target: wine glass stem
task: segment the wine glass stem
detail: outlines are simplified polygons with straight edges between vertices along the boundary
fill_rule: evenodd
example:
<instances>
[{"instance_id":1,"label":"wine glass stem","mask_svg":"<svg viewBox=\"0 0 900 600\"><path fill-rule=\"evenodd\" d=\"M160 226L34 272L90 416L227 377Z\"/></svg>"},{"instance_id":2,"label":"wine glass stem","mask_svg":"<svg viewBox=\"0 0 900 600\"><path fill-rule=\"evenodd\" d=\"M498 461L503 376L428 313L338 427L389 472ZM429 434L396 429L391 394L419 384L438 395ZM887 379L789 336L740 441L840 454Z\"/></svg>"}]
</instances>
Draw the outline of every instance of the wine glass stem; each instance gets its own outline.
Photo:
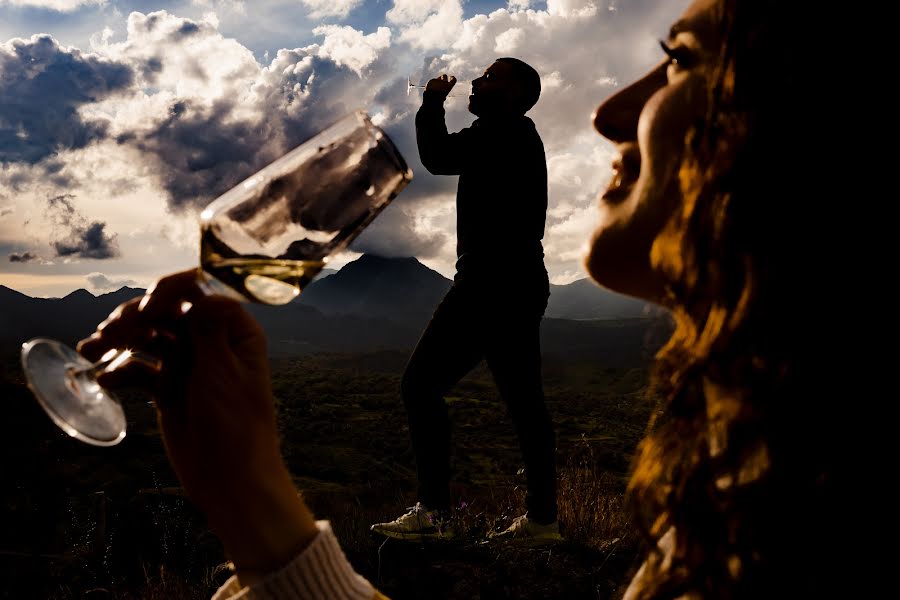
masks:
<instances>
[{"instance_id":1,"label":"wine glass stem","mask_svg":"<svg viewBox=\"0 0 900 600\"><path fill-rule=\"evenodd\" d=\"M139 363L155 371L159 371L162 366L161 361L149 354L128 350L116 350L114 354L98 361L88 367L81 369L71 368L69 372L72 377L94 380L103 374L114 370L128 363Z\"/></svg>"},{"instance_id":2,"label":"wine glass stem","mask_svg":"<svg viewBox=\"0 0 900 600\"><path fill-rule=\"evenodd\" d=\"M425 90L427 86L423 85L413 84L408 84L408 91L411 89L420 89ZM462 97L468 94L456 93L448 93L446 97Z\"/></svg>"}]
</instances>

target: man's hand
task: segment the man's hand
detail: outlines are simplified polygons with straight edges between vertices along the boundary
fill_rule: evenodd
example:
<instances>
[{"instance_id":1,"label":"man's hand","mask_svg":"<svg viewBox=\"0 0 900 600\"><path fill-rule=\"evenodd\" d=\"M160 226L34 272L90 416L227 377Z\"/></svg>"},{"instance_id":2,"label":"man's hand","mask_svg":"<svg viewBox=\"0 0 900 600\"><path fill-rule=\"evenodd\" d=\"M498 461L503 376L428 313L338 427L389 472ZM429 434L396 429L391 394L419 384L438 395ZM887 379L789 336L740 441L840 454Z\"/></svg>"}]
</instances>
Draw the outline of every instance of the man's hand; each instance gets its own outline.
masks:
<instances>
[{"instance_id":1,"label":"man's hand","mask_svg":"<svg viewBox=\"0 0 900 600\"><path fill-rule=\"evenodd\" d=\"M425 92L435 92L441 94L445 99L456 83L456 77L445 74L442 74L438 77L430 80L426 85Z\"/></svg>"}]
</instances>

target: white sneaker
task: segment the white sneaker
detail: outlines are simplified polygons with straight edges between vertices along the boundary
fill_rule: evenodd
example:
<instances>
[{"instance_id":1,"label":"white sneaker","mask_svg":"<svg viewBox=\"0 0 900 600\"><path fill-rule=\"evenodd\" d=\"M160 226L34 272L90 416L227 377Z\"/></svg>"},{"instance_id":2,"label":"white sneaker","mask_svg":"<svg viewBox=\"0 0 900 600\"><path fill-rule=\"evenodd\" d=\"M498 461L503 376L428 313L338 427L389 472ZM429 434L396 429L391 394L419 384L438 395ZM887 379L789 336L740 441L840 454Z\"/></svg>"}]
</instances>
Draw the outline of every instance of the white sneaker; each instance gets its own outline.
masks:
<instances>
[{"instance_id":1,"label":"white sneaker","mask_svg":"<svg viewBox=\"0 0 900 600\"><path fill-rule=\"evenodd\" d=\"M564 540L559 532L559 524L558 520L546 525L539 524L529 519L525 514L514 519L511 525L505 531L489 533L487 537L493 541L514 541L529 545L540 545L557 543Z\"/></svg>"},{"instance_id":2,"label":"white sneaker","mask_svg":"<svg viewBox=\"0 0 900 600\"><path fill-rule=\"evenodd\" d=\"M371 531L391 538L407 540L436 539L450 539L456 534L440 511L430 510L421 503L417 503L414 507L409 507L407 512L393 521L371 525Z\"/></svg>"}]
</instances>

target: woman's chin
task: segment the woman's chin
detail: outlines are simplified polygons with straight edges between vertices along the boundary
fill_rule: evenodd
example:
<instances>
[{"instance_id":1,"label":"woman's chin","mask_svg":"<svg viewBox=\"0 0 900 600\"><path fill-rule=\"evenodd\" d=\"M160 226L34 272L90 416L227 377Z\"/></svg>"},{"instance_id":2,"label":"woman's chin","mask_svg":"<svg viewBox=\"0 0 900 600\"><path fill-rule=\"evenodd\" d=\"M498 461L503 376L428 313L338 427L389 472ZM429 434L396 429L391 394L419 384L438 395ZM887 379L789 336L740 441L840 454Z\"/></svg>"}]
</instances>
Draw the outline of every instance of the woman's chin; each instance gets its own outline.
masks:
<instances>
[{"instance_id":1,"label":"woman's chin","mask_svg":"<svg viewBox=\"0 0 900 600\"><path fill-rule=\"evenodd\" d=\"M658 273L653 272L649 262L649 246L639 243L637 237L621 230L611 223L601 224L592 236L590 249L583 262L585 270L595 282L614 292L658 303L660 297L658 291L662 288Z\"/></svg>"},{"instance_id":2,"label":"woman's chin","mask_svg":"<svg viewBox=\"0 0 900 600\"><path fill-rule=\"evenodd\" d=\"M618 274L621 270L622 261L615 248L609 241L606 229L601 225L592 236L590 248L583 262L585 269L595 282L605 287L616 290L619 278Z\"/></svg>"}]
</instances>

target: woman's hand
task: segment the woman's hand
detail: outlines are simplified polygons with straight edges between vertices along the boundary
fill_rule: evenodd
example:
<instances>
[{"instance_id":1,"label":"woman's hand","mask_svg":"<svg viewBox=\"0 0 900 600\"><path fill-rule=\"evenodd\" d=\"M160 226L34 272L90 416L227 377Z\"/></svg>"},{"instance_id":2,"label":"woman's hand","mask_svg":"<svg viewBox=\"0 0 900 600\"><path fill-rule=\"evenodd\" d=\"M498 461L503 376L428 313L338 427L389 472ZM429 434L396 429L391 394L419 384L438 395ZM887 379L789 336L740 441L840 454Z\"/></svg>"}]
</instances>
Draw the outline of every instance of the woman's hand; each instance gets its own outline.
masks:
<instances>
[{"instance_id":1,"label":"woman's hand","mask_svg":"<svg viewBox=\"0 0 900 600\"><path fill-rule=\"evenodd\" d=\"M252 575L262 575L286 564L317 532L311 515L301 500L280 454L264 331L236 300L204 294L197 285L198 274L194 269L161 279L141 300L136 299L119 306L91 337L81 342L77 348L88 360L97 360L111 348L138 350L162 359L159 371L134 362L100 377L103 386L143 385L151 389L158 409L161 428L168 456L189 497L208 517L212 528L220 535L245 585Z\"/></svg>"}]
</instances>

